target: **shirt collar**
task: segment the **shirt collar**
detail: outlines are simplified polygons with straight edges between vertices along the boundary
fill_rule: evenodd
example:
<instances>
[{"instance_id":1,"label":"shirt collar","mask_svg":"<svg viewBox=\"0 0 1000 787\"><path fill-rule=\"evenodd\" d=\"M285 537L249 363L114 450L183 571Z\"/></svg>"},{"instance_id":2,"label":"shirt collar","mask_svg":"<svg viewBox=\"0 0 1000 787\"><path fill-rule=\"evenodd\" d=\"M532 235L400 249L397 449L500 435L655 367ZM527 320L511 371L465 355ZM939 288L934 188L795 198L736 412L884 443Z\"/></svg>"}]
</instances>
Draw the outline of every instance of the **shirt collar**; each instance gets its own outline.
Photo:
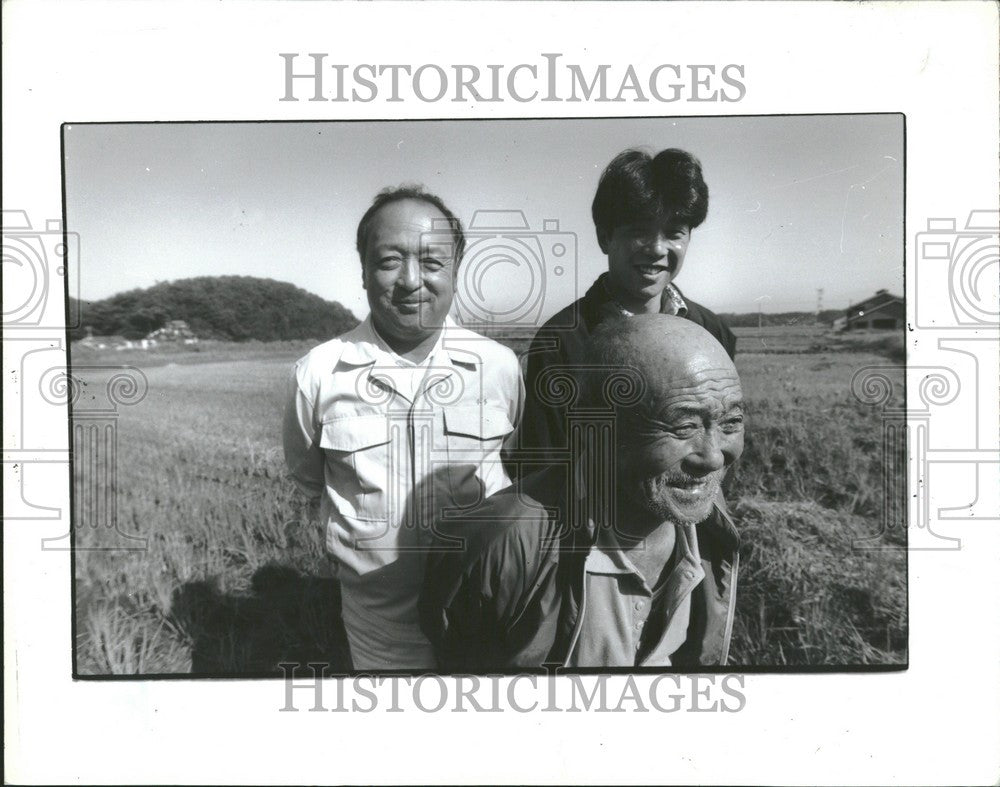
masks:
<instances>
[{"instance_id":1,"label":"shirt collar","mask_svg":"<svg viewBox=\"0 0 1000 787\"><path fill-rule=\"evenodd\" d=\"M669 283L662 293L660 313L683 317L687 315L688 307L680 291L673 283ZM635 316L632 312L624 308L614 297L608 284L608 274L604 273L599 278L599 282L607 298L619 313L627 317Z\"/></svg>"},{"instance_id":2,"label":"shirt collar","mask_svg":"<svg viewBox=\"0 0 1000 787\"><path fill-rule=\"evenodd\" d=\"M346 341L339 360L343 363L356 366L366 366L385 360L386 354L395 359L399 357L375 330L370 313L354 333L352 340ZM448 314L433 348L422 365L442 363L446 357L451 363L456 363L466 366L477 366L481 364L481 357L471 350L461 346L465 331L456 324Z\"/></svg>"},{"instance_id":3,"label":"shirt collar","mask_svg":"<svg viewBox=\"0 0 1000 787\"><path fill-rule=\"evenodd\" d=\"M481 348L485 338L458 325L449 313L445 320L444 326L438 346L443 348L443 352L447 356L451 363L466 366L480 366L482 362L481 354L475 351L477 342Z\"/></svg>"},{"instance_id":4,"label":"shirt collar","mask_svg":"<svg viewBox=\"0 0 1000 787\"><path fill-rule=\"evenodd\" d=\"M678 288L672 283L667 285L664 291L661 303L661 313L671 314L676 316L685 317L688 311L688 307Z\"/></svg>"},{"instance_id":5,"label":"shirt collar","mask_svg":"<svg viewBox=\"0 0 1000 787\"><path fill-rule=\"evenodd\" d=\"M592 574L638 574L637 570L622 550L610 528L602 527L598 530L597 538L585 560L585 571Z\"/></svg>"},{"instance_id":6,"label":"shirt collar","mask_svg":"<svg viewBox=\"0 0 1000 787\"><path fill-rule=\"evenodd\" d=\"M642 575L628 558L611 528L604 527L599 529L597 538L585 560L585 571L592 574L633 574L642 579ZM674 553L677 557L677 565L683 563L694 569L700 568L701 559L698 545L696 525L674 525L676 534Z\"/></svg>"}]
</instances>

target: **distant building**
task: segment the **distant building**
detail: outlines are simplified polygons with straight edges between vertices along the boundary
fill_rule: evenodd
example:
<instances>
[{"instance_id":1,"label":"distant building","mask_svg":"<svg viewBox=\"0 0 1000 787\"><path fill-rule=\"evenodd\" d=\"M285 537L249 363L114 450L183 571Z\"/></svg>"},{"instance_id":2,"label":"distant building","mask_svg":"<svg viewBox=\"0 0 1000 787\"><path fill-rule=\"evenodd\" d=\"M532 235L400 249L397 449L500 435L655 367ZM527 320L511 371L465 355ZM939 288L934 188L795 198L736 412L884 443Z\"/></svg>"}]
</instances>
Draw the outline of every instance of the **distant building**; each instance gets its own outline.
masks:
<instances>
[{"instance_id":1,"label":"distant building","mask_svg":"<svg viewBox=\"0 0 1000 787\"><path fill-rule=\"evenodd\" d=\"M77 345L91 349L114 349L118 350L130 348L133 343L119 335L104 336L94 335L91 327L87 326L85 329L87 333L86 337L77 342Z\"/></svg>"},{"instance_id":2,"label":"distant building","mask_svg":"<svg viewBox=\"0 0 1000 787\"><path fill-rule=\"evenodd\" d=\"M198 338L190 329L186 322L182 320L171 320L162 327L148 334L145 339L154 343L161 342L175 342L189 345L198 343Z\"/></svg>"},{"instance_id":3,"label":"distant building","mask_svg":"<svg viewBox=\"0 0 1000 787\"><path fill-rule=\"evenodd\" d=\"M886 289L881 289L868 299L848 307L844 317L843 330L904 330L906 318L905 303L903 298L891 294ZM834 325L836 329L839 319Z\"/></svg>"}]
</instances>

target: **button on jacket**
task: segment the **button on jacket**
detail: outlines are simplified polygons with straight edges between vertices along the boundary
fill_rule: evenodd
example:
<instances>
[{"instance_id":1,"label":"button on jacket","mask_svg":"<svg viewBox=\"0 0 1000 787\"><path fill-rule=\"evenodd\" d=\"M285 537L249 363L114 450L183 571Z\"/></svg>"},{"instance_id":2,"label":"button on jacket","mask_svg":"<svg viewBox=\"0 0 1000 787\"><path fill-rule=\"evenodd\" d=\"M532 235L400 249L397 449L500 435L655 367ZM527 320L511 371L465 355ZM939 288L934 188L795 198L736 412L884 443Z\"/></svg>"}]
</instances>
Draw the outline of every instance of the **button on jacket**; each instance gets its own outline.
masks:
<instances>
[{"instance_id":1,"label":"button on jacket","mask_svg":"<svg viewBox=\"0 0 1000 787\"><path fill-rule=\"evenodd\" d=\"M517 359L508 348L447 321L437 344L424 364L409 364L396 356L373 330L370 317L353 330L314 349L296 364L284 421L283 436L286 462L293 480L310 498L320 500L319 515L326 528L326 547L344 573L359 576L386 567L405 554L423 554L431 522L455 509L470 507L510 484L499 458L502 444L517 422L524 392Z\"/></svg>"}]
</instances>

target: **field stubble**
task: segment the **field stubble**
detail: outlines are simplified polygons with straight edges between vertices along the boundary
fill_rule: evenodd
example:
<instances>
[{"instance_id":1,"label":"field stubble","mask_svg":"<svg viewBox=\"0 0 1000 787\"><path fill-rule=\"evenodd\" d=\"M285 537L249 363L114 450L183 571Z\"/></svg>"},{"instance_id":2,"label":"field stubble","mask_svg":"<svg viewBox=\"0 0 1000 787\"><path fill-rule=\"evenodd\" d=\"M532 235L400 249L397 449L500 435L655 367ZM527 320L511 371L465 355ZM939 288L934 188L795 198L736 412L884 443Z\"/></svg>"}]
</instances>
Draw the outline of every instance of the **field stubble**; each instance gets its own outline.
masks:
<instances>
[{"instance_id":1,"label":"field stubble","mask_svg":"<svg viewBox=\"0 0 1000 787\"><path fill-rule=\"evenodd\" d=\"M320 530L286 478L280 447L280 420L291 362L286 349L268 358L144 367L150 387L145 400L120 412L116 485L119 529L148 539L145 552L106 551L109 533L90 511L76 512L77 669L79 674L275 674L279 661L347 663L336 582L330 580ZM883 491L880 411L855 400L850 393L851 376L864 365L887 365L882 346L806 351L797 340L784 353L756 352L743 337L738 362L749 407L745 453L725 485L743 540L737 616L730 662L735 665L896 664L906 662L906 523L895 522L882 534ZM874 545L892 549L858 549L858 539L874 538ZM899 365L895 391L901 397L902 369Z\"/></svg>"}]
</instances>

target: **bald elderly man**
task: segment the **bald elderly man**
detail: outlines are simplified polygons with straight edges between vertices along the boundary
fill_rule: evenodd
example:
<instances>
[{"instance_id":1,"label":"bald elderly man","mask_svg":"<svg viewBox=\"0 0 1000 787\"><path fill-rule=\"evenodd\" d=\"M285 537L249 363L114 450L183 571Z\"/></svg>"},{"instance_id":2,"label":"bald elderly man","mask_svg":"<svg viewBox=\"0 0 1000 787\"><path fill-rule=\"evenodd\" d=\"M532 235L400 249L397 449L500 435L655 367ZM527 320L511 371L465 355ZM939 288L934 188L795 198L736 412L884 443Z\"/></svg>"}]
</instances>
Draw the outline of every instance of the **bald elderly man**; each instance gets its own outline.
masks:
<instances>
[{"instance_id":1,"label":"bald elderly man","mask_svg":"<svg viewBox=\"0 0 1000 787\"><path fill-rule=\"evenodd\" d=\"M699 326L676 316L653 314L606 322L593 333L589 347L590 373L585 379L594 435L609 433L601 424L613 420L615 440L601 456L598 440L577 440L588 447L575 457L573 468L552 466L489 498L475 513L475 521L440 523L440 551L431 556L421 601L421 620L442 668L452 672L508 672L556 664L572 668L693 668L726 664L733 620L738 562L738 535L721 503L720 484L743 450L744 411L740 381L730 356L716 338Z\"/></svg>"}]
</instances>

